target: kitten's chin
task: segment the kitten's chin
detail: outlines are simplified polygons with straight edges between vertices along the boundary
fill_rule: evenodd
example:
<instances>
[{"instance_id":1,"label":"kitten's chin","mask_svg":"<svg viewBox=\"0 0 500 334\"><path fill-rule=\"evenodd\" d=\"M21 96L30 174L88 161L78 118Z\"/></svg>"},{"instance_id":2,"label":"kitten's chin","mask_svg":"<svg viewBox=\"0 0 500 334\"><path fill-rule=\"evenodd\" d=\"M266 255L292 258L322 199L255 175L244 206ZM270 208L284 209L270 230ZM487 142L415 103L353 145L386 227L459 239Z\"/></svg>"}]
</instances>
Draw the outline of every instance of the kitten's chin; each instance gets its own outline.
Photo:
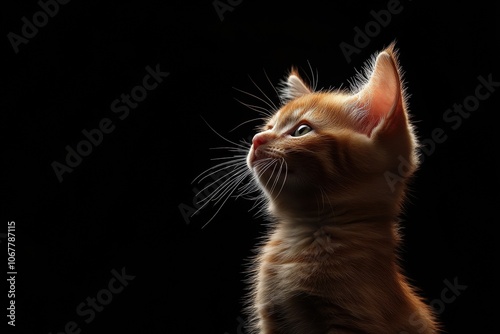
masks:
<instances>
[{"instance_id":1,"label":"kitten's chin","mask_svg":"<svg viewBox=\"0 0 500 334\"><path fill-rule=\"evenodd\" d=\"M249 152L247 156L247 165L248 165L250 169L252 169L261 165L270 158L275 158L275 157L260 148L256 149L255 149L253 145L252 145Z\"/></svg>"},{"instance_id":2,"label":"kitten's chin","mask_svg":"<svg viewBox=\"0 0 500 334\"><path fill-rule=\"evenodd\" d=\"M254 166L256 159L254 152L253 147L252 147L249 152L246 159L247 165L249 169L253 171Z\"/></svg>"}]
</instances>

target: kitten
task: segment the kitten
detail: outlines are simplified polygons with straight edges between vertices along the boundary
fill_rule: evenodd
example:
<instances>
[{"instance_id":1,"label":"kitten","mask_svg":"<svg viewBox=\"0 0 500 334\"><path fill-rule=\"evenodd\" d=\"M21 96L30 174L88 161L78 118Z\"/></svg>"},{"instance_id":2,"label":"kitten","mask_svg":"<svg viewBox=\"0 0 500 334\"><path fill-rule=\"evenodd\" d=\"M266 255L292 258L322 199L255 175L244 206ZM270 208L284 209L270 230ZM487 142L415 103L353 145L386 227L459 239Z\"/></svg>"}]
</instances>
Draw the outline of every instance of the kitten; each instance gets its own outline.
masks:
<instances>
[{"instance_id":1,"label":"kitten","mask_svg":"<svg viewBox=\"0 0 500 334\"><path fill-rule=\"evenodd\" d=\"M292 70L281 93L285 103L276 113L268 118L260 131L253 138L246 162L255 180L267 199L268 209L273 225L255 260L249 309L254 332L263 334L404 333L437 333L439 328L430 308L424 304L402 273L398 263L398 248L400 241L398 221L405 195L407 181L418 167L417 142L407 111L406 101L395 50L393 44L375 57L354 91L313 91L300 77L296 69ZM386 173L400 177L397 182L390 184Z\"/></svg>"}]
</instances>

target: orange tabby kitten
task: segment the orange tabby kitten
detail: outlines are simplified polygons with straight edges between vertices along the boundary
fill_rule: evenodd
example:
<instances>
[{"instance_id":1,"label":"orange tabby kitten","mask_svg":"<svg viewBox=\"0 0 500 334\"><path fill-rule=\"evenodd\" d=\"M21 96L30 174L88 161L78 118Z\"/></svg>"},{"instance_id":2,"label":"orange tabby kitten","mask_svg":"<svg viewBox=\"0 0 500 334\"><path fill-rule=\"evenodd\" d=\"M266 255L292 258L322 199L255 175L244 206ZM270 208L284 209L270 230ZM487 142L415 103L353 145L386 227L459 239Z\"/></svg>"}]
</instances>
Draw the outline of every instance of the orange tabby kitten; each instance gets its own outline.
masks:
<instances>
[{"instance_id":1,"label":"orange tabby kitten","mask_svg":"<svg viewBox=\"0 0 500 334\"><path fill-rule=\"evenodd\" d=\"M407 281L398 265L397 251L399 243L398 218L405 195L406 181L418 166L417 143L407 112L406 102L394 49L392 45L375 58L355 91L313 91L299 76L295 69L291 72L282 93L286 103L271 117L254 137L247 158L247 164L267 199L269 215L275 223L256 260L250 310L254 331L261 334L406 333L437 333L438 327L430 308L424 304ZM386 177L387 171L400 176L402 180L390 186Z\"/></svg>"}]
</instances>

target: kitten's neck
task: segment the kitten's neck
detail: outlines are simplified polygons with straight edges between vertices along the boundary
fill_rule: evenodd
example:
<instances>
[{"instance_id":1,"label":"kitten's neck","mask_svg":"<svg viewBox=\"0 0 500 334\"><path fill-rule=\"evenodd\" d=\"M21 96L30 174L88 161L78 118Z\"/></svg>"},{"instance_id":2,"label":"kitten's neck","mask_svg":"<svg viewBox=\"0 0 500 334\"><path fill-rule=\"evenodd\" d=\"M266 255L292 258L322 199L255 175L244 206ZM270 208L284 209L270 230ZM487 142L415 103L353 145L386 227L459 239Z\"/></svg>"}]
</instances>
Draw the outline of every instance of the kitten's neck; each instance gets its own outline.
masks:
<instances>
[{"instance_id":1,"label":"kitten's neck","mask_svg":"<svg viewBox=\"0 0 500 334\"><path fill-rule=\"evenodd\" d=\"M340 247L344 249L352 248L358 250L365 250L370 254L379 259L384 258L391 261L395 259L395 253L400 241L397 221L384 217L378 217L371 220L359 220L339 223L339 219L334 216L333 221L326 218L314 220L304 219L282 220L278 220L275 229L275 233L280 240L286 240L292 253L302 253L305 249L306 253L313 246L314 252L324 251L325 253L329 253L333 252ZM320 245L320 247L314 247L315 244ZM384 244L384 248L379 246Z\"/></svg>"},{"instance_id":2,"label":"kitten's neck","mask_svg":"<svg viewBox=\"0 0 500 334\"><path fill-rule=\"evenodd\" d=\"M291 227L299 227L309 226L315 229L330 226L338 226L361 223L395 222L400 212L399 203L391 201L373 199L369 201L361 201L347 200L342 202L338 201L331 203L319 205L308 203L295 203L291 205L288 203L270 202L270 211L277 221Z\"/></svg>"},{"instance_id":3,"label":"kitten's neck","mask_svg":"<svg viewBox=\"0 0 500 334\"><path fill-rule=\"evenodd\" d=\"M394 253L399 243L399 236L397 232L397 217L400 211L399 206L392 202L376 200L361 202L350 199L343 202L337 201L331 205L320 207L295 205L284 208L271 206L276 222L276 232L281 240L287 240L292 253L300 253L305 249L309 249L311 245L319 244L321 246L314 251L324 251L328 253L339 247L345 248L353 247L359 250L366 249L367 253L376 257L381 256L391 261L394 259ZM381 244L387 246L382 249L377 245Z\"/></svg>"}]
</instances>

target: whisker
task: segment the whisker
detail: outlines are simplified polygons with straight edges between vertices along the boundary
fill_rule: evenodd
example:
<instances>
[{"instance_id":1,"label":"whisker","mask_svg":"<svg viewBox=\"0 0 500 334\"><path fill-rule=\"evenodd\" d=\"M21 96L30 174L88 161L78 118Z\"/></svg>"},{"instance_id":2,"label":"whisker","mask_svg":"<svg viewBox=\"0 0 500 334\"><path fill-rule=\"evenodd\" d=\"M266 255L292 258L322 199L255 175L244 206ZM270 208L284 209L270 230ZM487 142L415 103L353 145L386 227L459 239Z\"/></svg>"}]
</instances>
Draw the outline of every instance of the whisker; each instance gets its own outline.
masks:
<instances>
[{"instance_id":1,"label":"whisker","mask_svg":"<svg viewBox=\"0 0 500 334\"><path fill-rule=\"evenodd\" d=\"M255 182L249 182L243 186L242 186L240 190L240 194L236 197L243 197L256 191L259 190L258 187L256 180L253 181ZM249 170L249 175L251 175L251 173ZM268 159L270 159L269 157Z\"/></svg>"},{"instance_id":2,"label":"whisker","mask_svg":"<svg viewBox=\"0 0 500 334\"><path fill-rule=\"evenodd\" d=\"M250 148L252 144L251 142L246 140L247 139L242 139L241 138L240 143L243 145L247 147L247 149L251 149Z\"/></svg>"},{"instance_id":3,"label":"whisker","mask_svg":"<svg viewBox=\"0 0 500 334\"><path fill-rule=\"evenodd\" d=\"M257 176L260 177L274 162L274 158L266 158L256 162L256 166L257 164L260 169L262 169L258 172Z\"/></svg>"},{"instance_id":4,"label":"whisker","mask_svg":"<svg viewBox=\"0 0 500 334\"><path fill-rule=\"evenodd\" d=\"M250 211L251 211L258 207L262 207L260 206L267 201L267 198L262 194L261 193L260 197L257 197L252 206L249 210Z\"/></svg>"},{"instance_id":5,"label":"whisker","mask_svg":"<svg viewBox=\"0 0 500 334\"><path fill-rule=\"evenodd\" d=\"M256 184L252 182L244 185L240 190L240 194L238 194L236 198L241 197L241 198L245 198L249 200L253 200L257 198L259 196L250 197L246 197L246 196L258 191L258 188Z\"/></svg>"},{"instance_id":6,"label":"whisker","mask_svg":"<svg viewBox=\"0 0 500 334\"><path fill-rule=\"evenodd\" d=\"M221 204L217 210L214 214L202 227L202 229L206 227L215 217L222 208L227 201L231 196L234 191L238 188L239 184L245 180L245 177L242 177L244 178L240 178L233 186L232 189L229 194L226 198Z\"/></svg>"},{"instance_id":7,"label":"whisker","mask_svg":"<svg viewBox=\"0 0 500 334\"><path fill-rule=\"evenodd\" d=\"M239 161L241 159L235 159L235 160L223 162L209 168L201 173L196 177L195 177L191 183L192 184L195 182L200 182L204 180L207 177L224 169L232 167L235 163ZM220 167L224 167L217 170L213 171L215 172L210 173L208 172Z\"/></svg>"},{"instance_id":8,"label":"whisker","mask_svg":"<svg viewBox=\"0 0 500 334\"><path fill-rule=\"evenodd\" d=\"M266 182L265 187L266 189L268 185L269 183L269 182L273 176L276 169L276 160L273 159L270 163L269 165L270 166L265 169L267 170L271 165L273 166L273 170L272 170L271 174Z\"/></svg>"},{"instance_id":9,"label":"whisker","mask_svg":"<svg viewBox=\"0 0 500 334\"><path fill-rule=\"evenodd\" d=\"M212 150L227 150L232 152L243 153L247 153L250 146L248 143L242 142L242 144L246 144L249 146L245 148L233 147L214 147L208 149Z\"/></svg>"},{"instance_id":10,"label":"whisker","mask_svg":"<svg viewBox=\"0 0 500 334\"><path fill-rule=\"evenodd\" d=\"M285 168L285 173L284 177L280 190L279 189L278 193L275 198L277 198L280 194L286 182L288 171L287 163L285 159L284 158L280 158L282 159L282 165L284 162Z\"/></svg>"},{"instance_id":11,"label":"whisker","mask_svg":"<svg viewBox=\"0 0 500 334\"><path fill-rule=\"evenodd\" d=\"M210 129L221 138L227 142L229 142L231 144L237 146L235 147L246 148L239 144L234 142L226 138L217 132L202 116L201 117L205 122Z\"/></svg>"},{"instance_id":12,"label":"whisker","mask_svg":"<svg viewBox=\"0 0 500 334\"><path fill-rule=\"evenodd\" d=\"M221 160L225 160L237 158L241 158L245 157L246 159L246 155L244 154L240 154L242 155L237 155L226 157L221 157L211 158L210 160L214 161Z\"/></svg>"},{"instance_id":13,"label":"whisker","mask_svg":"<svg viewBox=\"0 0 500 334\"><path fill-rule=\"evenodd\" d=\"M263 165L259 168L261 169L258 173L258 174L254 176L254 180L255 179L253 184L255 184L257 189L258 189L257 184L256 186L257 180L257 179L261 177L261 175L267 171L275 162L275 159L273 158L267 158L257 162L258 164ZM255 202L254 204L251 209L252 210L255 206Z\"/></svg>"},{"instance_id":14,"label":"whisker","mask_svg":"<svg viewBox=\"0 0 500 334\"><path fill-rule=\"evenodd\" d=\"M280 98L280 95L277 89L272 83L266 71L264 69L264 73L268 82L275 92L277 97Z\"/></svg>"},{"instance_id":15,"label":"whisker","mask_svg":"<svg viewBox=\"0 0 500 334\"><path fill-rule=\"evenodd\" d=\"M282 169L283 165L283 163L281 159L279 169L274 180L270 190L270 194L271 193L273 192L276 185L278 181L281 174Z\"/></svg>"},{"instance_id":16,"label":"whisker","mask_svg":"<svg viewBox=\"0 0 500 334\"><path fill-rule=\"evenodd\" d=\"M225 198L227 193L232 189L233 189L234 185L237 184L240 179L246 175L241 173L236 173L238 174L234 174L232 179L225 180L224 183L210 196L209 201L214 202L214 205L217 205L221 199Z\"/></svg>"},{"instance_id":17,"label":"whisker","mask_svg":"<svg viewBox=\"0 0 500 334\"><path fill-rule=\"evenodd\" d=\"M315 78L311 79L311 78L307 72L308 71L305 71L301 66L302 71L305 75L307 79L308 85L309 83L308 87L309 86L312 88L314 85L313 81L314 79Z\"/></svg>"},{"instance_id":18,"label":"whisker","mask_svg":"<svg viewBox=\"0 0 500 334\"><path fill-rule=\"evenodd\" d=\"M253 118L255 119L251 119L243 122L238 125L229 131L230 132L234 131L236 129L245 124L259 120L259 121L263 121L263 118Z\"/></svg>"},{"instance_id":19,"label":"whisker","mask_svg":"<svg viewBox=\"0 0 500 334\"><path fill-rule=\"evenodd\" d=\"M313 91L316 91L317 89L318 82L319 80L319 76L317 68L316 71L316 77L314 71L312 68L311 64L308 59L307 61L308 65L311 72L312 79L311 83Z\"/></svg>"},{"instance_id":20,"label":"whisker","mask_svg":"<svg viewBox=\"0 0 500 334\"><path fill-rule=\"evenodd\" d=\"M262 102L268 106L273 110L277 110L277 108L276 107L265 100L255 95L237 88L233 87L234 89L239 91L252 97L253 97L258 100ZM270 117L272 113L268 110L267 111L266 109L268 117L269 115ZM261 106L260 108L262 108Z\"/></svg>"},{"instance_id":21,"label":"whisker","mask_svg":"<svg viewBox=\"0 0 500 334\"><path fill-rule=\"evenodd\" d=\"M258 210L255 216L258 218L263 217L265 217L267 214L266 207L265 203L266 204L268 200L265 196L261 196L254 204L250 210L255 210L253 209L258 208Z\"/></svg>"},{"instance_id":22,"label":"whisker","mask_svg":"<svg viewBox=\"0 0 500 334\"><path fill-rule=\"evenodd\" d=\"M223 189L228 183L232 182L232 179L227 177L229 175L233 177L237 177L238 176L242 173L246 172L246 166L238 166L232 171L223 176L220 177L212 182L204 188L197 193L197 195L206 189L210 187L215 183L218 183L221 179L226 178L227 178L227 179L220 184L214 192L213 192L206 198L198 202L207 201L212 201L218 198L217 194L221 191L223 191Z\"/></svg>"},{"instance_id":23,"label":"whisker","mask_svg":"<svg viewBox=\"0 0 500 334\"><path fill-rule=\"evenodd\" d=\"M276 110L278 109L274 102L274 101L271 100L259 86L255 83L253 79L249 76L249 77L251 81L255 86L264 96L269 102L271 104L266 104L272 108L270 109Z\"/></svg>"},{"instance_id":24,"label":"whisker","mask_svg":"<svg viewBox=\"0 0 500 334\"><path fill-rule=\"evenodd\" d=\"M261 106L254 105L240 101L236 97L235 100L248 108L255 111L260 114L264 116L269 117L272 115L270 111L268 109Z\"/></svg>"},{"instance_id":25,"label":"whisker","mask_svg":"<svg viewBox=\"0 0 500 334\"><path fill-rule=\"evenodd\" d=\"M195 215L209 203L213 201L214 201L214 197L221 191L227 191L225 190L221 190L227 187L227 189L231 189L231 185L228 185L225 181L224 183L220 185L217 189L206 198L204 199L199 201L198 203L204 203L191 215L193 216ZM214 216L217 214L223 205L227 200L227 198L221 205ZM220 195L216 197L219 198L214 204L215 206L220 200ZM243 177L240 182L244 179Z\"/></svg>"},{"instance_id":26,"label":"whisker","mask_svg":"<svg viewBox=\"0 0 500 334\"><path fill-rule=\"evenodd\" d=\"M235 180L238 180L241 176L241 174L236 174L231 176L234 177L228 182L224 182L224 184L219 185L216 189L206 197L198 201L197 204L202 204L203 202L203 206L204 206L210 202L213 202L213 206L217 205L218 202L224 197L227 192L232 186Z\"/></svg>"}]
</instances>

